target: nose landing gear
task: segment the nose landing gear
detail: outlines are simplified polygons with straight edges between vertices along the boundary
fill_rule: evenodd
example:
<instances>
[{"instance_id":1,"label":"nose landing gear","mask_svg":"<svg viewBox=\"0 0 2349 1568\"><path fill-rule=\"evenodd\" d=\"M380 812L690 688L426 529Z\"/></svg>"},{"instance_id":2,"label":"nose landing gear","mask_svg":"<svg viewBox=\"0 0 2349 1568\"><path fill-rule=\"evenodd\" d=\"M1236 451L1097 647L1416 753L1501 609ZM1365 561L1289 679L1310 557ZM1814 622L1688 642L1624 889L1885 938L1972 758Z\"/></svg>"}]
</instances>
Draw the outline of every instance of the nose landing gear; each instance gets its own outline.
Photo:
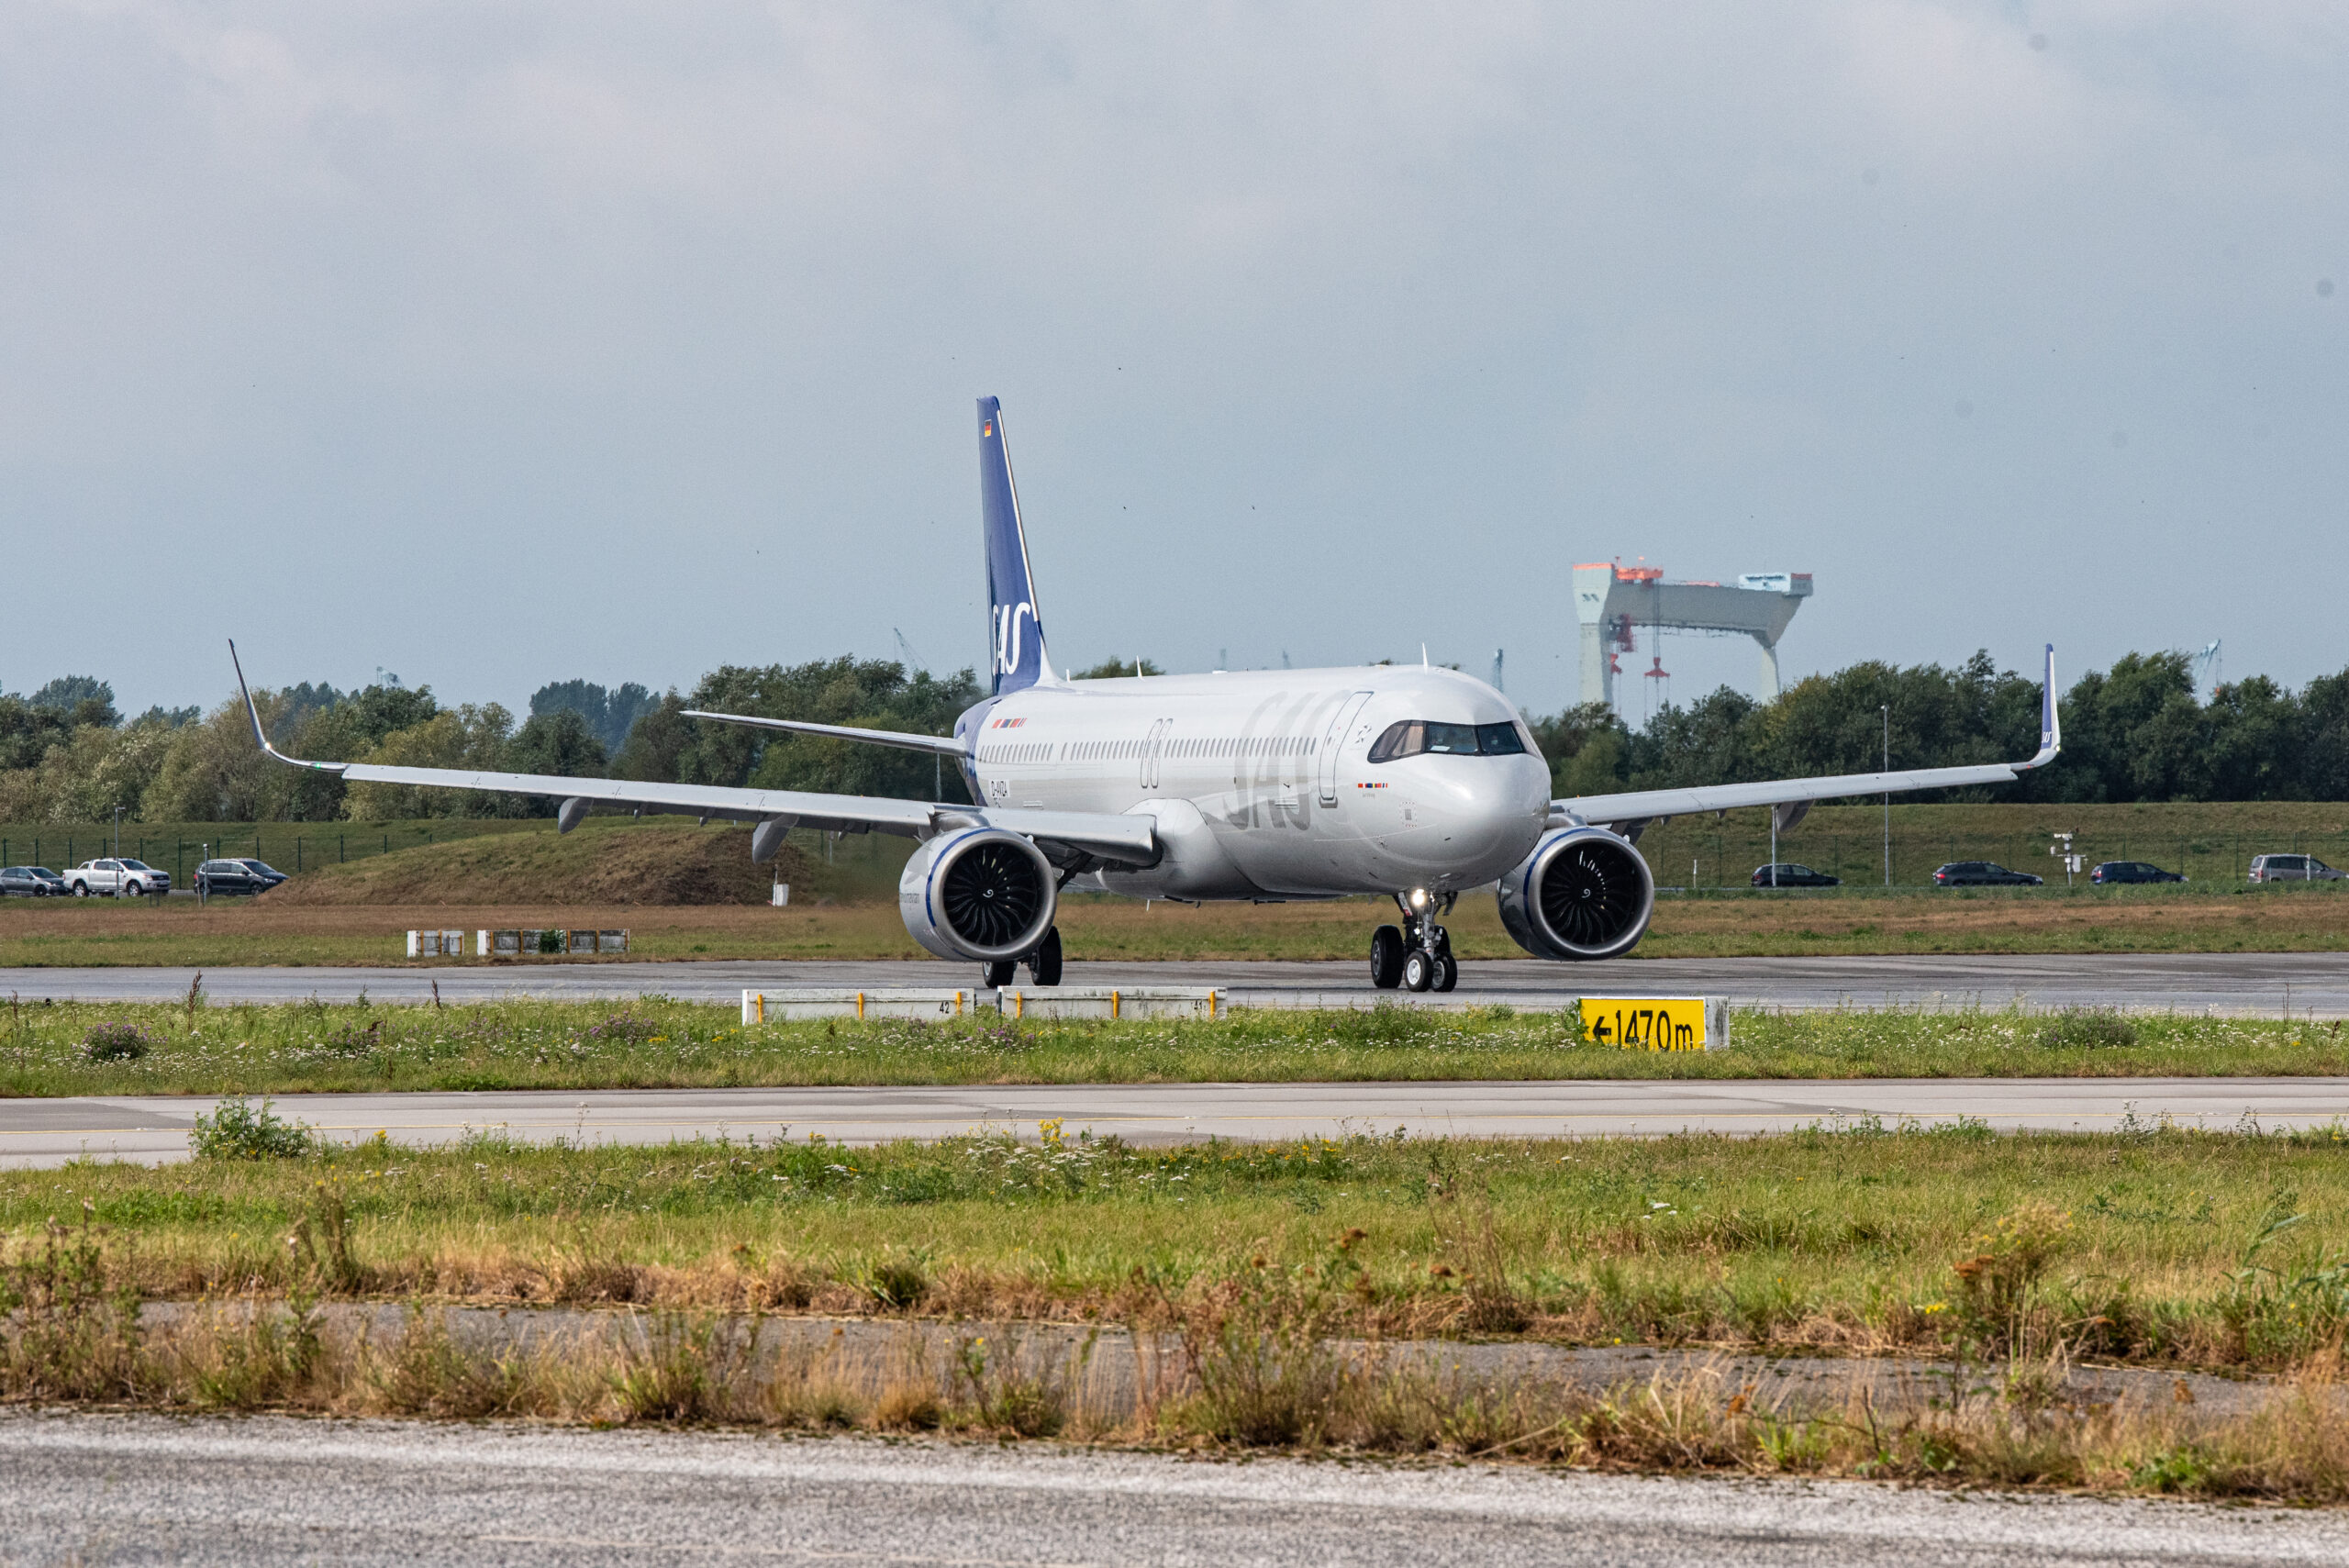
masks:
<instances>
[{"instance_id":1,"label":"nose landing gear","mask_svg":"<svg viewBox=\"0 0 2349 1568\"><path fill-rule=\"evenodd\" d=\"M1434 917L1448 914L1456 902L1457 893L1448 893L1433 898L1420 893L1421 906L1415 909L1410 900L1397 895L1402 926L1379 926L1372 939L1371 966L1375 988L1445 993L1452 991L1457 984L1458 964L1451 951L1447 929L1434 921Z\"/></svg>"}]
</instances>

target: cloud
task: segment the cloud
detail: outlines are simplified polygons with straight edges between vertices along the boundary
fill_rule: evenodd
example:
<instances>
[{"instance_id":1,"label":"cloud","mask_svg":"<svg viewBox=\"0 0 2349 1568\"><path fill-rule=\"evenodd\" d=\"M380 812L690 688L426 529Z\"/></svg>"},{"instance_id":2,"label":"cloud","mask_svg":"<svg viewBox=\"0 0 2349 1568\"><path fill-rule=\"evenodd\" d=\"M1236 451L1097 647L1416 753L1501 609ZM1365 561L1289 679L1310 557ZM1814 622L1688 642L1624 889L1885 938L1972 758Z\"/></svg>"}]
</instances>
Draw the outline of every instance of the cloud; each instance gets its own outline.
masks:
<instances>
[{"instance_id":1,"label":"cloud","mask_svg":"<svg viewBox=\"0 0 2349 1568\"><path fill-rule=\"evenodd\" d=\"M172 584L214 581L225 558L270 583L284 674L349 679L381 662L507 702L546 678L689 680L707 664L885 648L892 624L975 657L967 400L1005 395L1063 657L1139 650L1174 663L1375 657L1425 636L1478 651L1563 644L1565 564L1638 552L1697 577L1776 565L1820 574L1787 660L1960 658L1984 641L2016 658L2061 622L2093 658L2220 636L2288 679L2338 662L2325 639L2180 568L2210 542L2334 567L2342 309L2314 286L2341 273L2344 28L2336 7L1824 0L1812 6L936 6L27 4L0 16L0 450L12 522L50 579L83 582L128 558ZM109 672L129 702L207 700L219 684L166 625L58 631L38 656ZM2030 565L2051 555L2119 590L2083 605L2078 582Z\"/></svg>"}]
</instances>

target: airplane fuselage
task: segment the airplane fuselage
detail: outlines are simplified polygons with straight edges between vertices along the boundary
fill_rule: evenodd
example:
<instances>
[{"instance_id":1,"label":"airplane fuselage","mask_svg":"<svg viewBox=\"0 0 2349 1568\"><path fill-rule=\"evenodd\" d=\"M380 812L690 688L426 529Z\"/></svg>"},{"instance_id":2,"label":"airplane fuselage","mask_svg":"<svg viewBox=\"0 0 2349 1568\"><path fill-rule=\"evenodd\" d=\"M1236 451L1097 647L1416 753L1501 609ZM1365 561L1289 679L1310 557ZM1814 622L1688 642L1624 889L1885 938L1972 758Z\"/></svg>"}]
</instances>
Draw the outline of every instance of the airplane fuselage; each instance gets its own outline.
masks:
<instances>
[{"instance_id":1,"label":"airplane fuselage","mask_svg":"<svg viewBox=\"0 0 2349 1568\"><path fill-rule=\"evenodd\" d=\"M1097 680L1033 686L978 704L958 720L966 784L986 806L1152 815L1165 850L1157 866L1093 873L1085 883L1131 895L1198 899L1304 898L1407 891L1455 892L1492 882L1525 858L1543 829L1551 796L1549 772L1508 700L1485 683L1447 669L1372 666ZM1438 749L1371 761L1371 753L1398 723L1432 725ZM1511 743L1520 748L1497 754L1459 750L1461 732L1484 728L1486 748ZM1509 726L1517 740L1496 739L1495 726Z\"/></svg>"}]
</instances>

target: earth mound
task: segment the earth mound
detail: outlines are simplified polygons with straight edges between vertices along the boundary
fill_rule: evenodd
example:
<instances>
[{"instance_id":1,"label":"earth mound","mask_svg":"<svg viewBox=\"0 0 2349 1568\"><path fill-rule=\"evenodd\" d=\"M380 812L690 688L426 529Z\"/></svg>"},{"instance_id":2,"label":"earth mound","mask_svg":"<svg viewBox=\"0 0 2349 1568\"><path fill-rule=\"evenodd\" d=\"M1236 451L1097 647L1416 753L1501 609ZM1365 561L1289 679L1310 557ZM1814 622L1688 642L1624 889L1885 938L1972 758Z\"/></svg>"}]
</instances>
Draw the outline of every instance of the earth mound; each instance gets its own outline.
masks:
<instances>
[{"instance_id":1,"label":"earth mound","mask_svg":"<svg viewBox=\"0 0 2349 1568\"><path fill-rule=\"evenodd\" d=\"M752 864L748 828L592 822L565 836L552 831L495 834L416 847L317 869L260 896L271 906L395 905L498 906L691 906L766 904L777 876L795 888L795 900L815 893L816 867L796 846L786 844L770 866Z\"/></svg>"}]
</instances>

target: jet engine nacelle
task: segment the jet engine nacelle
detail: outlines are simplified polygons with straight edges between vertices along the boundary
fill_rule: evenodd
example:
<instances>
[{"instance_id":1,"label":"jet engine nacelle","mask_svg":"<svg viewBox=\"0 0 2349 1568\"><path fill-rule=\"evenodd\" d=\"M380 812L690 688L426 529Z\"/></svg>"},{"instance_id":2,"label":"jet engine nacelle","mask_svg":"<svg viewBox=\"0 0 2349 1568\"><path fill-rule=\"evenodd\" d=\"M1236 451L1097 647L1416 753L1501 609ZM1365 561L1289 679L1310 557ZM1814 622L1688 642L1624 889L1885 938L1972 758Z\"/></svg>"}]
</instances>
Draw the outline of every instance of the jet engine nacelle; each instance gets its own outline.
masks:
<instances>
[{"instance_id":1,"label":"jet engine nacelle","mask_svg":"<svg viewBox=\"0 0 2349 1568\"><path fill-rule=\"evenodd\" d=\"M1052 928L1056 913L1057 873L1041 851L1027 838L1001 828L968 828L945 832L930 840L908 860L900 879L900 913L908 933L928 951L943 959L986 962L1022 959L1035 950Z\"/></svg>"},{"instance_id":2,"label":"jet engine nacelle","mask_svg":"<svg viewBox=\"0 0 2349 1568\"><path fill-rule=\"evenodd\" d=\"M1603 828L1586 827L1556 830L1542 837L1530 855L1498 882L1499 915L1511 938L1536 957L1572 961L1602 960L1627 953L1645 933L1654 903L1654 883L1645 860L1629 841Z\"/></svg>"}]
</instances>

